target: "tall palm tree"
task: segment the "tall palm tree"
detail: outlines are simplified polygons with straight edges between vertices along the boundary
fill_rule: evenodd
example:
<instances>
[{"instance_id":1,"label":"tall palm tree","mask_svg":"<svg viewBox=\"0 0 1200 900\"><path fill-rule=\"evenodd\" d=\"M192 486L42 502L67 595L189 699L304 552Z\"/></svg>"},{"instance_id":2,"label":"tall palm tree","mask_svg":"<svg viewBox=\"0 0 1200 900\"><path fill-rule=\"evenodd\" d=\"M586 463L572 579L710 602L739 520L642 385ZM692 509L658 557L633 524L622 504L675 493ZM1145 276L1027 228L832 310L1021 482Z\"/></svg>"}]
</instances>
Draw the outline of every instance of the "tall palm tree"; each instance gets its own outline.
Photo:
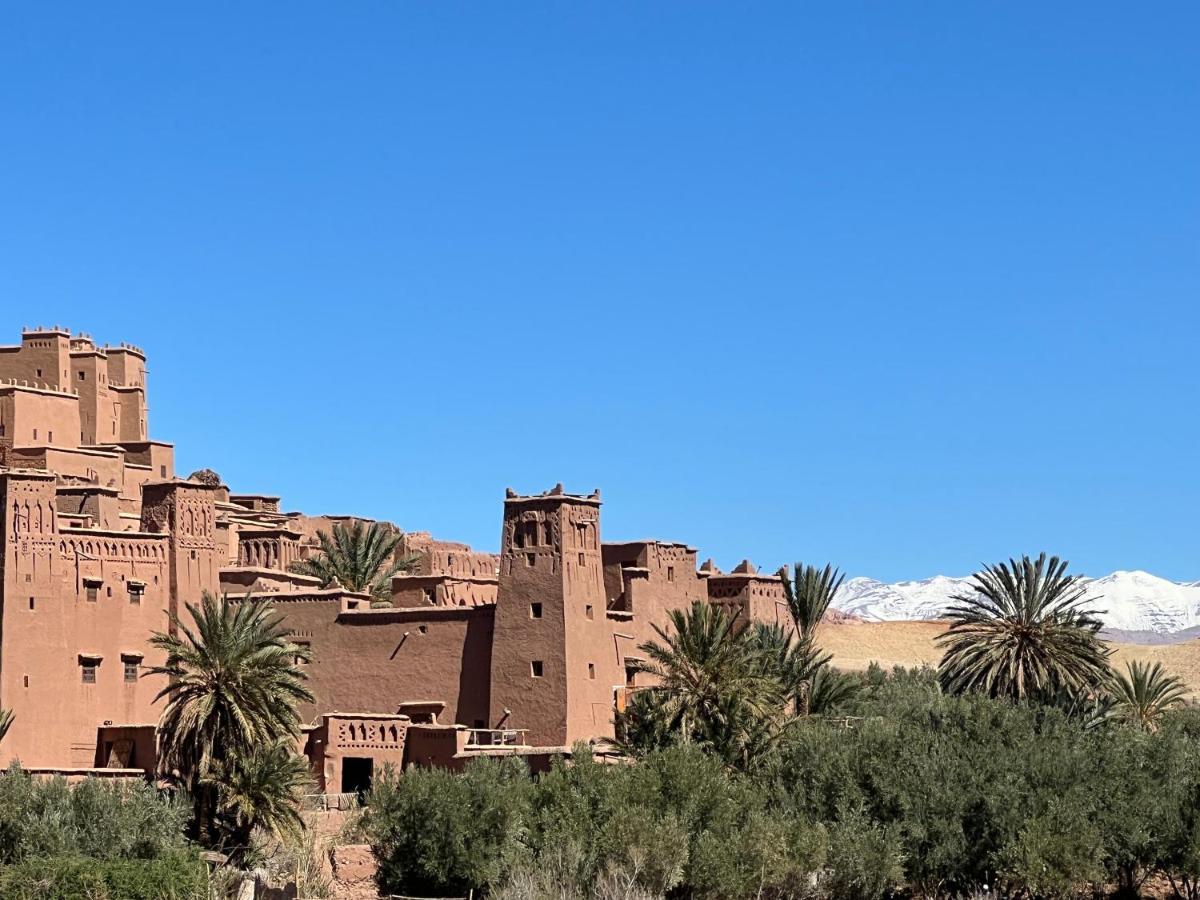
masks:
<instances>
[{"instance_id":1,"label":"tall palm tree","mask_svg":"<svg viewBox=\"0 0 1200 900\"><path fill-rule=\"evenodd\" d=\"M167 655L163 664L149 668L151 673L167 676L168 682L155 699L168 698L159 723L161 773L176 780L192 794L196 805L196 827L202 843L212 844L216 836L212 833L220 797L209 776L249 758L256 749L285 737L298 738L301 727L296 705L315 699L304 684L306 675L298 663L307 660L309 651L289 641L291 632L282 626L281 619L264 601L251 598L238 602L204 593L200 605L187 604L190 626L173 617L174 633L155 633L149 642Z\"/></svg>"},{"instance_id":2,"label":"tall palm tree","mask_svg":"<svg viewBox=\"0 0 1200 900\"><path fill-rule=\"evenodd\" d=\"M1067 563L1043 553L1035 561L1027 557L986 567L973 577L972 592L954 596L955 604L947 613L951 625L937 643L945 651L939 666L939 678L945 690L957 693L976 689L994 697L1021 699L1052 696L1062 691L1087 694L1096 690L1109 678L1108 647L1097 637L1102 623L1088 607L1085 587L1080 577L1066 574Z\"/></svg>"},{"instance_id":3,"label":"tall palm tree","mask_svg":"<svg viewBox=\"0 0 1200 900\"><path fill-rule=\"evenodd\" d=\"M798 562L793 565L793 573L790 578L786 566L781 568L778 573L782 581L786 601L797 631L801 637L812 637L827 611L845 576L829 564L822 569Z\"/></svg>"},{"instance_id":4,"label":"tall palm tree","mask_svg":"<svg viewBox=\"0 0 1200 900\"><path fill-rule=\"evenodd\" d=\"M698 600L689 610L672 610L668 630L655 624L654 629L661 641L650 641L639 646L648 659L641 667L659 680L651 690L657 694L662 704L658 713L684 741L713 742L735 725L735 715L749 715L758 719L779 715L784 699L785 687L763 664L760 651L751 641L748 630L720 607Z\"/></svg>"},{"instance_id":5,"label":"tall palm tree","mask_svg":"<svg viewBox=\"0 0 1200 900\"><path fill-rule=\"evenodd\" d=\"M226 846L237 855L243 855L250 844L251 834L256 827L261 827L279 839L297 838L304 828L300 810L304 796L314 782L307 758L296 753L294 739L282 738L256 747L234 760L218 760L201 780L202 785L215 789L217 797L216 812L226 839Z\"/></svg>"},{"instance_id":6,"label":"tall palm tree","mask_svg":"<svg viewBox=\"0 0 1200 900\"><path fill-rule=\"evenodd\" d=\"M0 741L1 743L9 730L15 717L12 715L11 710L0 708Z\"/></svg>"},{"instance_id":7,"label":"tall palm tree","mask_svg":"<svg viewBox=\"0 0 1200 900\"><path fill-rule=\"evenodd\" d=\"M1180 678L1167 673L1159 661L1152 665L1138 661L1126 663L1126 672L1113 674L1110 689L1113 700L1112 717L1150 732L1157 731L1166 711L1184 704L1188 691Z\"/></svg>"},{"instance_id":8,"label":"tall palm tree","mask_svg":"<svg viewBox=\"0 0 1200 900\"><path fill-rule=\"evenodd\" d=\"M367 524L360 520L353 520L347 523L339 522L334 525L331 533L319 530L317 537L320 549L319 555L292 563L291 571L319 579L323 588L337 583L351 591L369 593L377 602L390 601L392 576L411 568L418 558L414 556L396 560L396 549L404 535L378 522Z\"/></svg>"}]
</instances>

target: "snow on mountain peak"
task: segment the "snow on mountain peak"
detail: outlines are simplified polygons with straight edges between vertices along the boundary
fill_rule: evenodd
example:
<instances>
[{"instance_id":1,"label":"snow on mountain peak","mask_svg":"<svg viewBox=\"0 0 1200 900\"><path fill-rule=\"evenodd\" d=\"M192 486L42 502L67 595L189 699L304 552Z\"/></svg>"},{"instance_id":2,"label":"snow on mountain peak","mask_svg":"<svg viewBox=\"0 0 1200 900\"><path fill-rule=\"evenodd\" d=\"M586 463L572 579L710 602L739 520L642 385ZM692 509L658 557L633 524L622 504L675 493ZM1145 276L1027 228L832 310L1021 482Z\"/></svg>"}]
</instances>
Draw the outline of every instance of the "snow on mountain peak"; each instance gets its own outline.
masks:
<instances>
[{"instance_id":1,"label":"snow on mountain peak","mask_svg":"<svg viewBox=\"0 0 1200 900\"><path fill-rule=\"evenodd\" d=\"M1150 631L1166 634L1200 625L1200 582L1176 583L1141 570L1115 572L1100 578L1084 580L1090 608L1096 612L1107 628L1134 631ZM832 602L833 607L866 620L879 621L941 618L954 602L953 595L972 592L970 578L938 575L928 579L889 584L861 576L846 580Z\"/></svg>"}]
</instances>

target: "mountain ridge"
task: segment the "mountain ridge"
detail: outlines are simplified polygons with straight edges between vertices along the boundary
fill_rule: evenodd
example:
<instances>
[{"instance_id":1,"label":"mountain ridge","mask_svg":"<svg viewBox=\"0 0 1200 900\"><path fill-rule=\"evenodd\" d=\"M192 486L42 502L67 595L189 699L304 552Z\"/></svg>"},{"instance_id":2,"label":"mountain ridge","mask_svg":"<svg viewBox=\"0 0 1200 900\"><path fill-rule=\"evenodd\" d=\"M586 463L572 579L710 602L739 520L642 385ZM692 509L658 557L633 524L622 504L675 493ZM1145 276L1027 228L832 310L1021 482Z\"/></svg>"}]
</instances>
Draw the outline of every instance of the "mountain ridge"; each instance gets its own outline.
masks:
<instances>
[{"instance_id":1,"label":"mountain ridge","mask_svg":"<svg viewBox=\"0 0 1200 900\"><path fill-rule=\"evenodd\" d=\"M1200 626L1200 582L1174 582L1141 570L1121 570L1099 578L1085 578L1089 608L1102 620L1106 630L1170 635ZM846 579L831 605L842 612L869 621L924 620L941 618L953 603L954 594L971 593L971 578L937 575L924 580L887 583L861 576Z\"/></svg>"}]
</instances>

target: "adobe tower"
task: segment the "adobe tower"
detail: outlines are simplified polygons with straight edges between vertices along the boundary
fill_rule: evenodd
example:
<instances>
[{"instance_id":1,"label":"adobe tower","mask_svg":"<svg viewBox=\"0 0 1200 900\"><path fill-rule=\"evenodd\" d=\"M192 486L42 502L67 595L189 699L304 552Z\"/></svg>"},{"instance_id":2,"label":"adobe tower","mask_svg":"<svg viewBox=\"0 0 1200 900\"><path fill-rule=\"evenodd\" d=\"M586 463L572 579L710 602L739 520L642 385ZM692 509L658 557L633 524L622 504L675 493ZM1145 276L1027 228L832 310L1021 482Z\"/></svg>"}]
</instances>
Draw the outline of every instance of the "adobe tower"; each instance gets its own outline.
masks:
<instances>
[{"instance_id":1,"label":"adobe tower","mask_svg":"<svg viewBox=\"0 0 1200 900\"><path fill-rule=\"evenodd\" d=\"M565 494L561 484L543 495L519 496L510 490L505 500L491 670L491 718L493 726L528 730L527 742L536 746L568 746L576 741L612 734L613 690L624 682L619 678L612 648L612 630L607 622L599 526L599 491L587 496Z\"/></svg>"}]
</instances>

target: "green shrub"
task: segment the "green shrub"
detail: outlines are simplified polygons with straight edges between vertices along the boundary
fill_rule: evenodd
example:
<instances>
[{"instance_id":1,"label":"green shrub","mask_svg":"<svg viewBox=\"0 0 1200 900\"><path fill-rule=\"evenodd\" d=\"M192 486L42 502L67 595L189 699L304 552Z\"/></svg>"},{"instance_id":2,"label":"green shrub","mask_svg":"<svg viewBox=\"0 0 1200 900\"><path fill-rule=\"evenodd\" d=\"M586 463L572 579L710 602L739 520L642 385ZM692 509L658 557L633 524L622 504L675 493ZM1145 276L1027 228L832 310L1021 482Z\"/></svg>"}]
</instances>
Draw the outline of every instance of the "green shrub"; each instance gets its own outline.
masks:
<instances>
[{"instance_id":1,"label":"green shrub","mask_svg":"<svg viewBox=\"0 0 1200 900\"><path fill-rule=\"evenodd\" d=\"M411 769L402 775L386 771L375 783L361 824L378 860L378 880L385 893L432 896L487 890L526 860L527 850L524 840L529 814L530 779L524 763L514 758L496 760L484 758L472 761L460 776L444 770Z\"/></svg>"},{"instance_id":2,"label":"green shrub","mask_svg":"<svg viewBox=\"0 0 1200 900\"><path fill-rule=\"evenodd\" d=\"M18 863L0 867L0 900L199 900L206 896L207 882L205 867L196 854L178 852L155 859L93 859L76 857L30 858Z\"/></svg>"},{"instance_id":3,"label":"green shrub","mask_svg":"<svg viewBox=\"0 0 1200 900\"><path fill-rule=\"evenodd\" d=\"M171 801L144 781L116 781L90 779L71 785L64 778L35 779L15 766L0 774L0 864L16 863L31 857L75 856L102 859L150 859L187 847L183 834L189 812L183 805Z\"/></svg>"}]
</instances>

